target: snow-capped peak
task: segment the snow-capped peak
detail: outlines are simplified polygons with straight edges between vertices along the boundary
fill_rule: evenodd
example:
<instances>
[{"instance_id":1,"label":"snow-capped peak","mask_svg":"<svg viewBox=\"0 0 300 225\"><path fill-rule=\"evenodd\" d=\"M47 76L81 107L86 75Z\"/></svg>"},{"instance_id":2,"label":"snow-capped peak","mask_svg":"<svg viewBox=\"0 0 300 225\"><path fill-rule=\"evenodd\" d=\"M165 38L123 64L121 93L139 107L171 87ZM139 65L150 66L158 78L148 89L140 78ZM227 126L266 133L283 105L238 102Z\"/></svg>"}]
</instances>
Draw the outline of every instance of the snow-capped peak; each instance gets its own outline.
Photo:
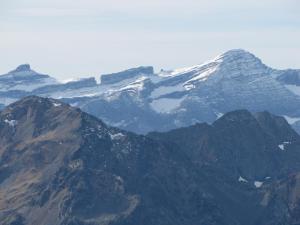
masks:
<instances>
[{"instance_id":1,"label":"snow-capped peak","mask_svg":"<svg viewBox=\"0 0 300 225\"><path fill-rule=\"evenodd\" d=\"M256 56L249 52L243 49L234 49L227 51L221 54L214 58L214 61L217 61L221 59L228 59L249 58L254 58L259 59Z\"/></svg>"},{"instance_id":2,"label":"snow-capped peak","mask_svg":"<svg viewBox=\"0 0 300 225\"><path fill-rule=\"evenodd\" d=\"M261 66L266 67L259 58L258 58L253 54L245 50L241 49L232 49L234 50L230 50L214 58L212 61L218 62L219 64L228 66L232 65L236 65L240 66L243 64L250 63L250 65L254 65L253 64Z\"/></svg>"},{"instance_id":3,"label":"snow-capped peak","mask_svg":"<svg viewBox=\"0 0 300 225\"><path fill-rule=\"evenodd\" d=\"M253 54L245 50L241 49L233 49L221 54L214 58L201 64L190 67L187 67L173 70L168 72L164 71L158 75L165 77L175 77L183 75L190 74L189 79L193 79L189 81L203 81L207 79L212 75L219 71L225 76L234 77L238 75L248 75L253 73L245 74L244 71L252 71L255 75L258 71L259 73L263 70L268 70L268 67L265 66L260 59Z\"/></svg>"},{"instance_id":4,"label":"snow-capped peak","mask_svg":"<svg viewBox=\"0 0 300 225\"><path fill-rule=\"evenodd\" d=\"M217 72L213 73L217 75L214 77L218 80L224 78L248 77L253 76L258 76L256 75L262 76L269 75L271 71L269 67L268 67L258 58L253 54L249 52L242 49L233 49L222 54L210 61L210 65L211 65L216 69L212 70Z\"/></svg>"}]
</instances>

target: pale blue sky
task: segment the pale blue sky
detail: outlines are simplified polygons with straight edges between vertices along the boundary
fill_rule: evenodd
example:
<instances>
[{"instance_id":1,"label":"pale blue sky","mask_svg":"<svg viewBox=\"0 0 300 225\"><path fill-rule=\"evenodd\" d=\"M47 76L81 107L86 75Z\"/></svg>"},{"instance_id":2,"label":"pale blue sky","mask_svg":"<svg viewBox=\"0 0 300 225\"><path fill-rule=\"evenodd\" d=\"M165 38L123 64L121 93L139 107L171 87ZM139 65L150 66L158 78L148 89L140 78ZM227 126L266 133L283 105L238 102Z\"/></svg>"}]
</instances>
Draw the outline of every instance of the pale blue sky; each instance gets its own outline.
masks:
<instances>
[{"instance_id":1,"label":"pale blue sky","mask_svg":"<svg viewBox=\"0 0 300 225\"><path fill-rule=\"evenodd\" d=\"M46 73L61 79L72 77L97 76L103 74L141 65L153 65L156 70L177 68L201 63L227 50L234 48L242 48L252 52L262 59L267 64L276 68L300 68L300 4L298 0L262 0L258 1L248 0L159 0L144 1L139 0L0 0L0 75L23 63L30 63L35 70Z\"/></svg>"}]
</instances>

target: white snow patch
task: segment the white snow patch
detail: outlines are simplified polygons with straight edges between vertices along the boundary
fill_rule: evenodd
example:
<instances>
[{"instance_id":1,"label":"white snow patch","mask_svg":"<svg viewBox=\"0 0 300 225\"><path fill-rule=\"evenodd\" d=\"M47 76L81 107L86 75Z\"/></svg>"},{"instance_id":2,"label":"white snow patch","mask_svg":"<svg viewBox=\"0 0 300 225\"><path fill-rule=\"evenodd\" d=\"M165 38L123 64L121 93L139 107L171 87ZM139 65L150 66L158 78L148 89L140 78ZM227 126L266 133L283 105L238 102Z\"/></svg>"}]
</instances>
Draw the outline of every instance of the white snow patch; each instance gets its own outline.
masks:
<instances>
[{"instance_id":1,"label":"white snow patch","mask_svg":"<svg viewBox=\"0 0 300 225\"><path fill-rule=\"evenodd\" d=\"M292 85L284 85L286 88L295 94L300 96L300 86Z\"/></svg>"},{"instance_id":2,"label":"white snow patch","mask_svg":"<svg viewBox=\"0 0 300 225\"><path fill-rule=\"evenodd\" d=\"M64 84L72 82L77 82L81 80L82 80L82 78L78 78L74 77L74 78L65 79L59 80L62 84Z\"/></svg>"},{"instance_id":3,"label":"white snow patch","mask_svg":"<svg viewBox=\"0 0 300 225\"><path fill-rule=\"evenodd\" d=\"M124 87L119 90L121 91L131 89L137 90L140 91L144 88L144 82L147 78L148 77L143 77L145 76L138 78L137 80Z\"/></svg>"},{"instance_id":4,"label":"white snow patch","mask_svg":"<svg viewBox=\"0 0 300 225\"><path fill-rule=\"evenodd\" d=\"M183 84L178 84L180 85L170 86L162 86L157 88L153 90L151 94L151 98L155 98L159 97L163 95L170 94L176 92L180 92L185 91L185 88L181 85Z\"/></svg>"},{"instance_id":5,"label":"white snow patch","mask_svg":"<svg viewBox=\"0 0 300 225\"><path fill-rule=\"evenodd\" d=\"M247 183L248 181L242 177L240 176L238 180L239 182L243 182Z\"/></svg>"},{"instance_id":6,"label":"white snow patch","mask_svg":"<svg viewBox=\"0 0 300 225\"><path fill-rule=\"evenodd\" d=\"M6 119L3 121L9 125L9 126L14 127L16 126L18 122L15 120L10 120Z\"/></svg>"},{"instance_id":7,"label":"white snow patch","mask_svg":"<svg viewBox=\"0 0 300 225\"><path fill-rule=\"evenodd\" d=\"M218 64L213 60L208 60L210 61L207 61L202 64L189 67L182 68L173 70L174 71L170 71L164 74L158 74L165 77L173 77L184 74L192 72L199 71L198 75L200 75L198 78L198 79L202 79L207 76L211 74L211 73L208 72L213 72L215 68L216 68ZM208 73L205 73L206 72Z\"/></svg>"},{"instance_id":8,"label":"white snow patch","mask_svg":"<svg viewBox=\"0 0 300 225\"><path fill-rule=\"evenodd\" d=\"M256 188L260 188L263 184L263 182L259 181L255 181L254 184Z\"/></svg>"},{"instance_id":9,"label":"white snow patch","mask_svg":"<svg viewBox=\"0 0 300 225\"><path fill-rule=\"evenodd\" d=\"M294 117L284 116L284 117L289 124L293 124L299 121L300 121L300 117Z\"/></svg>"},{"instance_id":10,"label":"white snow patch","mask_svg":"<svg viewBox=\"0 0 300 225\"><path fill-rule=\"evenodd\" d=\"M199 71L201 72L199 74L188 81L186 83L192 82L195 81L203 81L207 80L210 75L214 73L217 69L217 67L211 67L213 68L208 68L203 71Z\"/></svg>"},{"instance_id":11,"label":"white snow patch","mask_svg":"<svg viewBox=\"0 0 300 225\"><path fill-rule=\"evenodd\" d=\"M216 113L217 119L221 118L224 114L219 112Z\"/></svg>"},{"instance_id":12,"label":"white snow patch","mask_svg":"<svg viewBox=\"0 0 300 225\"><path fill-rule=\"evenodd\" d=\"M181 103L185 100L186 96L183 97L178 99L168 98L162 98L155 100L150 103L151 106L156 112L161 113L169 113L174 110L180 107Z\"/></svg>"},{"instance_id":13,"label":"white snow patch","mask_svg":"<svg viewBox=\"0 0 300 225\"><path fill-rule=\"evenodd\" d=\"M278 145L279 148L284 151L285 149L286 151L285 146L292 143L288 141L286 141L284 142L283 143Z\"/></svg>"},{"instance_id":14,"label":"white snow patch","mask_svg":"<svg viewBox=\"0 0 300 225\"><path fill-rule=\"evenodd\" d=\"M195 88L196 86L193 84L184 84L184 88L188 91Z\"/></svg>"},{"instance_id":15,"label":"white snow patch","mask_svg":"<svg viewBox=\"0 0 300 225\"><path fill-rule=\"evenodd\" d=\"M123 138L124 136L125 138L125 135L121 133L111 134L112 133L109 134L111 139L114 140L119 140Z\"/></svg>"},{"instance_id":16,"label":"white snow patch","mask_svg":"<svg viewBox=\"0 0 300 225\"><path fill-rule=\"evenodd\" d=\"M177 76L183 74L188 73L196 69L197 67L198 66L193 66L191 67L187 67L176 69L173 71L172 71L170 75L173 76Z\"/></svg>"},{"instance_id":17,"label":"white snow patch","mask_svg":"<svg viewBox=\"0 0 300 225\"><path fill-rule=\"evenodd\" d=\"M61 103L57 103L53 102L53 106L56 107L58 107L62 105Z\"/></svg>"}]
</instances>

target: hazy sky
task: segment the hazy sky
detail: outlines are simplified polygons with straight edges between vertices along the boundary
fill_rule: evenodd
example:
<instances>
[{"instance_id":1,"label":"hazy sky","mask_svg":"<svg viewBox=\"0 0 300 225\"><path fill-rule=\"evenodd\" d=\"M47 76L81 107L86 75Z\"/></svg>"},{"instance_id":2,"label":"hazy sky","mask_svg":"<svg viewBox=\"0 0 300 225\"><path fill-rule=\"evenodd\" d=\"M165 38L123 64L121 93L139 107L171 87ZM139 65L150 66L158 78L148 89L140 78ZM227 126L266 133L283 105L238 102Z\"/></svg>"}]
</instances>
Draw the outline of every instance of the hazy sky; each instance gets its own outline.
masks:
<instances>
[{"instance_id":1,"label":"hazy sky","mask_svg":"<svg viewBox=\"0 0 300 225\"><path fill-rule=\"evenodd\" d=\"M252 52L262 59L265 63L276 68L300 68L300 0L294 0L159 0L41 0L0 0L0 75L23 63L30 63L35 70L63 79L70 77L96 76L103 74L141 65L153 65L156 70L177 68L201 63L227 50L234 48L242 48Z\"/></svg>"}]
</instances>

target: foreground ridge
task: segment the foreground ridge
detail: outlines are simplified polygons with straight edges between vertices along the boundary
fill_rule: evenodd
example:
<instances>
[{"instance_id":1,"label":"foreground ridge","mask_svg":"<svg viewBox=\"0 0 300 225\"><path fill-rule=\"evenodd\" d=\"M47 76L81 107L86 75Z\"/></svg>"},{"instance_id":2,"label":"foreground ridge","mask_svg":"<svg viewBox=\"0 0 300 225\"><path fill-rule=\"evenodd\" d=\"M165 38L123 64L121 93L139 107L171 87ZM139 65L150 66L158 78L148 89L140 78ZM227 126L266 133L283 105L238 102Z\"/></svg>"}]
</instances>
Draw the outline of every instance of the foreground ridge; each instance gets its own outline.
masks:
<instances>
[{"instance_id":1,"label":"foreground ridge","mask_svg":"<svg viewBox=\"0 0 300 225\"><path fill-rule=\"evenodd\" d=\"M146 136L138 135L105 125L102 121L67 104L53 99L29 96L5 108L0 115L0 214L1 224L36 225L69 225L112 224L116 225L135 224L155 225L160 224L178 224L182 225L199 224L247 225L262 224L268 225L281 224L291 225L299 223L298 211L300 206L298 199L300 159L300 137L290 126L283 117L275 116L267 112L253 114L246 110L233 111L222 116L211 125L204 123L163 133L152 133Z\"/></svg>"}]
</instances>

